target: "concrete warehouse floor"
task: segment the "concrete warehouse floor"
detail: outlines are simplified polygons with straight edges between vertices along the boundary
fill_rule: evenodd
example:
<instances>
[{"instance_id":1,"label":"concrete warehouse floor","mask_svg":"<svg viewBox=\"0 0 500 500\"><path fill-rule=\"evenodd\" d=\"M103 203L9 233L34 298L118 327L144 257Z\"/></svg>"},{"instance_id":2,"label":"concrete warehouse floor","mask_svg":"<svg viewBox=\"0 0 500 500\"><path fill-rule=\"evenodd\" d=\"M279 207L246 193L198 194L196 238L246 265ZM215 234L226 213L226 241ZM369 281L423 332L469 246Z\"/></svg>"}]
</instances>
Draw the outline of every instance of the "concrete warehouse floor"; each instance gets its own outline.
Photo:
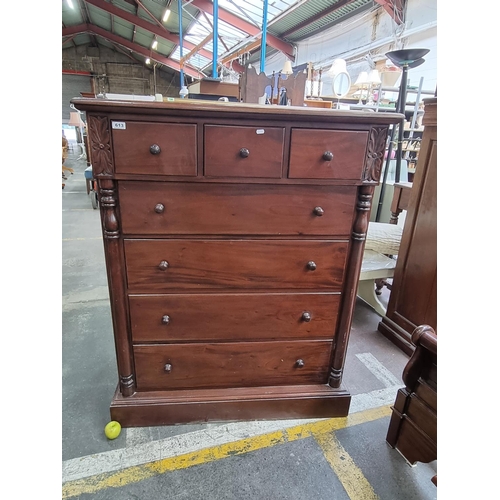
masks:
<instances>
[{"instance_id":1,"label":"concrete warehouse floor","mask_svg":"<svg viewBox=\"0 0 500 500\"><path fill-rule=\"evenodd\" d=\"M79 146L74 145L65 164L76 171L69 175L62 193L62 424L63 498L124 500L133 499L239 500L254 498L266 500L377 499L427 500L437 498L437 489L430 480L437 471L437 462L410 467L402 456L385 442L391 406L402 383L401 376L408 357L377 331L379 316L358 298L345 368L344 383L353 396L349 418L338 419L220 423L124 429L116 440L109 441L102 430L109 420L109 405L117 383L115 357L99 210L94 210L86 190L84 175L86 161L80 158ZM384 289L383 301L387 302L388 292Z\"/></svg>"}]
</instances>

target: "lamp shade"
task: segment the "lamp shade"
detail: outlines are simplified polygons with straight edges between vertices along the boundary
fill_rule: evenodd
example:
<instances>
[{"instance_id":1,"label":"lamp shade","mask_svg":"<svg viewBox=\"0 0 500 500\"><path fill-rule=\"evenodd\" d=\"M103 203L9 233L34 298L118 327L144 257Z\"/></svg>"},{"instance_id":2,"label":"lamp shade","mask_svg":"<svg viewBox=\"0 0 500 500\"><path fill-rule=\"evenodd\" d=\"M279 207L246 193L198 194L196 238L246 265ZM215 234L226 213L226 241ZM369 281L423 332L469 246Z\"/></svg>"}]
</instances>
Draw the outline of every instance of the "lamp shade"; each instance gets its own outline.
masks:
<instances>
[{"instance_id":1,"label":"lamp shade","mask_svg":"<svg viewBox=\"0 0 500 500\"><path fill-rule=\"evenodd\" d=\"M365 84L369 83L368 78L368 74L366 71L362 71L358 76L356 81L354 85L357 86L365 85Z\"/></svg>"},{"instance_id":2,"label":"lamp shade","mask_svg":"<svg viewBox=\"0 0 500 500\"><path fill-rule=\"evenodd\" d=\"M83 125L84 125L82 119L81 121L80 114L77 112L70 112L70 119L68 125L73 126L79 127Z\"/></svg>"},{"instance_id":3,"label":"lamp shade","mask_svg":"<svg viewBox=\"0 0 500 500\"><path fill-rule=\"evenodd\" d=\"M400 66L408 65L420 59L430 51L429 49L424 49L414 48L412 49L404 49L392 51L385 54L395 65Z\"/></svg>"},{"instance_id":4,"label":"lamp shade","mask_svg":"<svg viewBox=\"0 0 500 500\"><path fill-rule=\"evenodd\" d=\"M284 64L282 71L283 74L288 75L292 74L293 72L292 68L291 61L287 59Z\"/></svg>"},{"instance_id":5,"label":"lamp shade","mask_svg":"<svg viewBox=\"0 0 500 500\"><path fill-rule=\"evenodd\" d=\"M380 74L378 70L374 69L373 71L372 69L368 75L368 82L372 84L380 84L381 82Z\"/></svg>"},{"instance_id":6,"label":"lamp shade","mask_svg":"<svg viewBox=\"0 0 500 500\"><path fill-rule=\"evenodd\" d=\"M335 59L332 64L332 65L328 71L329 76L334 76L340 73L347 73L346 61L343 59Z\"/></svg>"}]
</instances>

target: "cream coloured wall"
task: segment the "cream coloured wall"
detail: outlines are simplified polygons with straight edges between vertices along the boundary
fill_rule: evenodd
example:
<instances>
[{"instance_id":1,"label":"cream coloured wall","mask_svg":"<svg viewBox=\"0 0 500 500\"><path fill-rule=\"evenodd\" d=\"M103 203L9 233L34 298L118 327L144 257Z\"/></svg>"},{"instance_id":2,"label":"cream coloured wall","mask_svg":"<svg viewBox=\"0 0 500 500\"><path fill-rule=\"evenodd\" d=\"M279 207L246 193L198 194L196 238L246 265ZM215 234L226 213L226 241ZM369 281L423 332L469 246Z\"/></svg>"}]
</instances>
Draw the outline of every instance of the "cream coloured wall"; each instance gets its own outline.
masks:
<instances>
[{"instance_id":1,"label":"cream coloured wall","mask_svg":"<svg viewBox=\"0 0 500 500\"><path fill-rule=\"evenodd\" d=\"M384 9L376 7L322 32L297 44L297 58L295 65L312 62L316 68L328 69L335 58L346 58L348 71L354 82L360 72L368 70L377 61L386 59L385 52L402 48L427 48L431 50L425 57L425 63L409 72L410 84L418 86L421 76L424 76L424 90L435 90L437 83L437 0L408 0L405 28L396 24ZM281 53L275 53L266 60L266 74L281 70L285 61L285 56ZM323 95L331 95L331 79L323 72Z\"/></svg>"}]
</instances>

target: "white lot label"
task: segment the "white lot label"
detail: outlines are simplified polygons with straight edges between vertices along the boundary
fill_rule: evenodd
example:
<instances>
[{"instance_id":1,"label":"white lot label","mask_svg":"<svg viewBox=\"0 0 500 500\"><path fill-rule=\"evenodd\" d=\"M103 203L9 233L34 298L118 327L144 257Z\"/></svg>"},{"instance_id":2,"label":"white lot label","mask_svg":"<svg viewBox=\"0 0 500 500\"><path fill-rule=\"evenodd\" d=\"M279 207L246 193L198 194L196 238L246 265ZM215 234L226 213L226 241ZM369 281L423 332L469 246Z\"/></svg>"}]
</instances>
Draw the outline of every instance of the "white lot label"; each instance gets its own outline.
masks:
<instances>
[{"instance_id":1,"label":"white lot label","mask_svg":"<svg viewBox=\"0 0 500 500\"><path fill-rule=\"evenodd\" d=\"M122 130L126 129L126 123L124 122L112 121L112 129L122 129Z\"/></svg>"}]
</instances>

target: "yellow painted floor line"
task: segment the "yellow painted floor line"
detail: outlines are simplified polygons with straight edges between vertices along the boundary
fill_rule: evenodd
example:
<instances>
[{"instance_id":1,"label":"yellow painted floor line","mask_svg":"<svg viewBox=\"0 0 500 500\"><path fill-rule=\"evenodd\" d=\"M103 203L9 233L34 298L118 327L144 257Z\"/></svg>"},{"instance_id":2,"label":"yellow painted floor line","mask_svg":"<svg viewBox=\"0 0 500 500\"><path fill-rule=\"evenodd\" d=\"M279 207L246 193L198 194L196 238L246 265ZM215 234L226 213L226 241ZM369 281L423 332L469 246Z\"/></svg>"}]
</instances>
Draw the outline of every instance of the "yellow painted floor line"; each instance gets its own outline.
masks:
<instances>
[{"instance_id":1,"label":"yellow painted floor line","mask_svg":"<svg viewBox=\"0 0 500 500\"><path fill-rule=\"evenodd\" d=\"M303 439L310 437L317 437L327 433L331 433L341 429L380 419L389 416L391 412L389 405L352 414L343 418L334 418L305 424L262 435L252 437L221 445L132 467L115 472L98 475L65 483L63 487L63 493L62 498L69 498L88 493L94 493L107 488L119 488L170 471L185 469L193 466L216 461L224 458Z\"/></svg>"},{"instance_id":2,"label":"yellow painted floor line","mask_svg":"<svg viewBox=\"0 0 500 500\"><path fill-rule=\"evenodd\" d=\"M342 484L350 499L361 500L378 500L379 496L374 491L371 485L365 477L363 473L341 444L333 433L326 433L314 436L317 442L321 448L328 462Z\"/></svg>"}]
</instances>

